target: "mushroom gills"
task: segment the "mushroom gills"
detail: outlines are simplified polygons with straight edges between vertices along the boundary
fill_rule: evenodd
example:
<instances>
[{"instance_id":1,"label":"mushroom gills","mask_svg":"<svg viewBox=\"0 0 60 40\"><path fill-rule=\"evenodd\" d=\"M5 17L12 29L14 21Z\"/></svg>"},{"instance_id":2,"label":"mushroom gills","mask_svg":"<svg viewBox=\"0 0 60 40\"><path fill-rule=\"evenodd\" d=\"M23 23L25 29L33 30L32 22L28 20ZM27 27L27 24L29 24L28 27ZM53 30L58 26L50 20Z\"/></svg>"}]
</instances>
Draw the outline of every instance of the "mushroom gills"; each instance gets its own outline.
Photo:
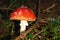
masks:
<instances>
[{"instance_id":1,"label":"mushroom gills","mask_svg":"<svg viewBox=\"0 0 60 40\"><path fill-rule=\"evenodd\" d=\"M28 22L25 20L21 20L20 23L21 28L20 26L20 32L22 32L26 30L26 26L28 26Z\"/></svg>"}]
</instances>

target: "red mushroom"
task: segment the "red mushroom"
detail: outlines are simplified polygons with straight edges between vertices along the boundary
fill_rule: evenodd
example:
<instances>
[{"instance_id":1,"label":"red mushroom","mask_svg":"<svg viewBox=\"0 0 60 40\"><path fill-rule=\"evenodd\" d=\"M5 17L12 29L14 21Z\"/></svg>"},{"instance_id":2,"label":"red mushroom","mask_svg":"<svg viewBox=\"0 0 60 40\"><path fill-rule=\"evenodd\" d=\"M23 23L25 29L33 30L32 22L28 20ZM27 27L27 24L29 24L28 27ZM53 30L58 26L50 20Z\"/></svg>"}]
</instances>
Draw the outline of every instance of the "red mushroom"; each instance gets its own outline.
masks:
<instances>
[{"instance_id":1,"label":"red mushroom","mask_svg":"<svg viewBox=\"0 0 60 40\"><path fill-rule=\"evenodd\" d=\"M23 6L24 7L21 7L13 11L10 15L10 20L21 20L20 26L21 26L20 32L22 32L26 30L26 26L28 26L28 22L26 21L35 21L36 19L36 18L33 11L28 8Z\"/></svg>"}]
</instances>

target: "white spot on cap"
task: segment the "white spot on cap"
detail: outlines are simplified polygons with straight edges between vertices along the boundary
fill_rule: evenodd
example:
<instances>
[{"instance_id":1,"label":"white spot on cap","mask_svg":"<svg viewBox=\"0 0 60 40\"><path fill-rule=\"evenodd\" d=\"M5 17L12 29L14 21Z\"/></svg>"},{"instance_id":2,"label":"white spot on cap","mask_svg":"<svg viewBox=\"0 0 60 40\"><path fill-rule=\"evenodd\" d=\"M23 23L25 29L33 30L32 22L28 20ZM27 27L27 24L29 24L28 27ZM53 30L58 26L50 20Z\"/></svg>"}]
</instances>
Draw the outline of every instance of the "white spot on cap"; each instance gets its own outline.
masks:
<instances>
[{"instance_id":1,"label":"white spot on cap","mask_svg":"<svg viewBox=\"0 0 60 40\"><path fill-rule=\"evenodd\" d=\"M26 19L22 16L21 17L22 19Z\"/></svg>"},{"instance_id":2,"label":"white spot on cap","mask_svg":"<svg viewBox=\"0 0 60 40\"><path fill-rule=\"evenodd\" d=\"M20 12L19 14L21 14Z\"/></svg>"},{"instance_id":3,"label":"white spot on cap","mask_svg":"<svg viewBox=\"0 0 60 40\"><path fill-rule=\"evenodd\" d=\"M22 14L22 11L19 11L19 14Z\"/></svg>"},{"instance_id":4,"label":"white spot on cap","mask_svg":"<svg viewBox=\"0 0 60 40\"><path fill-rule=\"evenodd\" d=\"M29 18L29 21L35 21L35 19Z\"/></svg>"},{"instance_id":5,"label":"white spot on cap","mask_svg":"<svg viewBox=\"0 0 60 40\"><path fill-rule=\"evenodd\" d=\"M15 13L16 16L17 14L17 12L13 12Z\"/></svg>"}]
</instances>

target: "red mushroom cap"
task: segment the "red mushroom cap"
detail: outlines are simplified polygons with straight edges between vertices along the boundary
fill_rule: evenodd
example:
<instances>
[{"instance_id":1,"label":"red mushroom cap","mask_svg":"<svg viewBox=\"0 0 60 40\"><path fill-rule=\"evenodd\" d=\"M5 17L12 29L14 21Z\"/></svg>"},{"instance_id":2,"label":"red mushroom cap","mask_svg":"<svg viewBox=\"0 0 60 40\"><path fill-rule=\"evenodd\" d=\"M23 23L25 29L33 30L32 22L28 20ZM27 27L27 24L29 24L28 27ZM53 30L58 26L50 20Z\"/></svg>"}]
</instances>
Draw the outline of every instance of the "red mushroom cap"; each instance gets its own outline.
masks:
<instances>
[{"instance_id":1,"label":"red mushroom cap","mask_svg":"<svg viewBox=\"0 0 60 40\"><path fill-rule=\"evenodd\" d=\"M13 11L10 15L10 20L24 20L31 21L35 21L36 19L36 18L33 11L26 7L21 7Z\"/></svg>"}]
</instances>

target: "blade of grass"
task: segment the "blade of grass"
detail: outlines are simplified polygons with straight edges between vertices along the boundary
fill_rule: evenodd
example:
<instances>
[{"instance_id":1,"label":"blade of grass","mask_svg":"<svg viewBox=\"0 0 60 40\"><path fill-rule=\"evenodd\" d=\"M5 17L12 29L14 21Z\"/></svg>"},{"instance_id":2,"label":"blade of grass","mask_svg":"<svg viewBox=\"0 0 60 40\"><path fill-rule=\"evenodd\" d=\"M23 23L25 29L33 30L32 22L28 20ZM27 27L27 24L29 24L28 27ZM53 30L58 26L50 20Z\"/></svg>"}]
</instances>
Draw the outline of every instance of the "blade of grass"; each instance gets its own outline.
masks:
<instances>
[{"instance_id":1,"label":"blade of grass","mask_svg":"<svg viewBox=\"0 0 60 40\"><path fill-rule=\"evenodd\" d=\"M17 0L14 0L15 1L11 0L10 2L12 3L7 7L10 8ZM12 1L12 2L11 1Z\"/></svg>"}]
</instances>

